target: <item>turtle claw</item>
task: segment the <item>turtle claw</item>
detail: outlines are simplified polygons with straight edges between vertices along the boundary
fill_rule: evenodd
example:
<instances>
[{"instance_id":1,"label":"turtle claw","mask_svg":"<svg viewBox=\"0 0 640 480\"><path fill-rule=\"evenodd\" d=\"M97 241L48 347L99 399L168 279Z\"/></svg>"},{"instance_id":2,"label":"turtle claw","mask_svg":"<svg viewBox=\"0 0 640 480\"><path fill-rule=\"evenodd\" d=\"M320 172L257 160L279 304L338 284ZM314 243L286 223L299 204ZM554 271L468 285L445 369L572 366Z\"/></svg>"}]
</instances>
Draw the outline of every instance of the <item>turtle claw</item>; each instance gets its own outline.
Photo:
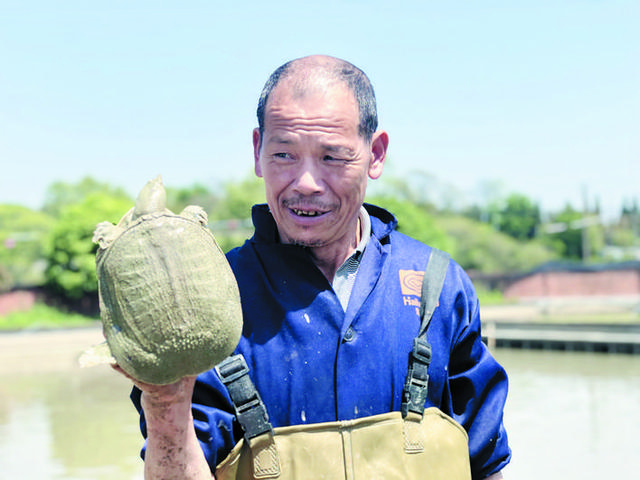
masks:
<instances>
[{"instance_id":1,"label":"turtle claw","mask_svg":"<svg viewBox=\"0 0 640 480\"><path fill-rule=\"evenodd\" d=\"M187 218L193 220L202 225L205 226L208 224L208 218L207 214L203 208L199 206L194 205L190 205L185 207L180 214L181 217Z\"/></svg>"},{"instance_id":2,"label":"turtle claw","mask_svg":"<svg viewBox=\"0 0 640 480\"><path fill-rule=\"evenodd\" d=\"M109 246L118 235L119 229L111 223L107 221L97 224L97 225L92 238L93 243L97 243L101 249L105 249L109 247Z\"/></svg>"}]
</instances>

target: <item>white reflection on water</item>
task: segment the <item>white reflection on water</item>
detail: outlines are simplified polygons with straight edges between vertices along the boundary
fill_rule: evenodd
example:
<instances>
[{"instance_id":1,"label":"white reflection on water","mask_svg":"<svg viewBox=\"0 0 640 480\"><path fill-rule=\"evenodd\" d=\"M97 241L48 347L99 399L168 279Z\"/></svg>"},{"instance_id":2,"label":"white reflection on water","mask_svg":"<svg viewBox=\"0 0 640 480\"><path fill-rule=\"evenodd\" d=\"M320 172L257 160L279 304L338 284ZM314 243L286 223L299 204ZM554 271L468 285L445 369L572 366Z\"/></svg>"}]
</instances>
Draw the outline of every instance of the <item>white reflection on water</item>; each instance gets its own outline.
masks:
<instances>
[{"instance_id":1,"label":"white reflection on water","mask_svg":"<svg viewBox=\"0 0 640 480\"><path fill-rule=\"evenodd\" d=\"M591 353L497 350L495 355L507 369L510 377L510 392L505 413L505 422L513 451L512 464L504 470L507 477L522 480L545 478L550 479L636 479L640 470L640 458L638 454L640 425L640 356L596 354Z\"/></svg>"},{"instance_id":2,"label":"white reflection on water","mask_svg":"<svg viewBox=\"0 0 640 480\"><path fill-rule=\"evenodd\" d=\"M142 462L137 455L142 442L137 425L137 416L128 398L130 382L106 367L87 370L73 369L63 372L11 375L0 375L0 478L10 480L108 480L136 480L142 478Z\"/></svg>"},{"instance_id":3,"label":"white reflection on water","mask_svg":"<svg viewBox=\"0 0 640 480\"><path fill-rule=\"evenodd\" d=\"M34 401L19 405L14 405L6 420L0 427L0 464L3 478L11 479L30 478L56 478L62 469L51 456L51 447L49 416L45 406L40 402Z\"/></svg>"}]
</instances>

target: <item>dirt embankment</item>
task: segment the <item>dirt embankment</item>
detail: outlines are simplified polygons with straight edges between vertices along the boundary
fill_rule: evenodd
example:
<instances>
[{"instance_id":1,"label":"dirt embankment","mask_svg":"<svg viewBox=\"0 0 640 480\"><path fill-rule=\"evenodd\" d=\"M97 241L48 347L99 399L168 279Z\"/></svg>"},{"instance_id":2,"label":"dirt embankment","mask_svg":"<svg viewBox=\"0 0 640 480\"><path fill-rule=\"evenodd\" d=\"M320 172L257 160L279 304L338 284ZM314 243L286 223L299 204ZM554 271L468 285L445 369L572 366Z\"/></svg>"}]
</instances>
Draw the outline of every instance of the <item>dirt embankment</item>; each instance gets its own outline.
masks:
<instances>
[{"instance_id":1,"label":"dirt embankment","mask_svg":"<svg viewBox=\"0 0 640 480\"><path fill-rule=\"evenodd\" d=\"M29 331L6 333L0 333L0 374L47 372L78 369L77 358L88 347L103 341L102 328L98 327L44 331Z\"/></svg>"}]
</instances>

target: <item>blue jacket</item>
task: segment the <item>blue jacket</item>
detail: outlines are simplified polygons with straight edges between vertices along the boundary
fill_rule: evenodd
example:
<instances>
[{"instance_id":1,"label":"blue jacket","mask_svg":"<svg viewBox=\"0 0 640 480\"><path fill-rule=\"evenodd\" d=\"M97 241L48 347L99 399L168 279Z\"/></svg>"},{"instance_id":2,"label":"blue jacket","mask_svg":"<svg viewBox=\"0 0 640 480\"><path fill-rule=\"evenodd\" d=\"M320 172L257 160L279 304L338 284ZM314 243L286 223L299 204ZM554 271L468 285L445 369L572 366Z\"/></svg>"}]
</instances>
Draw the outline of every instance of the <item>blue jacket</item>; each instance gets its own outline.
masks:
<instances>
[{"instance_id":1,"label":"blue jacket","mask_svg":"<svg viewBox=\"0 0 640 480\"><path fill-rule=\"evenodd\" d=\"M236 351L244 355L252 378L265 404L273 426L345 420L400 410L402 391L407 371L409 353L420 325L419 308L421 279L431 248L396 231L396 221L391 214L375 206L365 205L371 217L372 236L364 252L348 306L345 313L330 284L313 262L304 247L279 244L275 224L266 205L257 205L252 212L255 229L254 237L226 255L239 284L244 318L243 334ZM507 392L507 377L503 368L494 360L481 340L478 301L473 286L465 273L455 262L451 262L440 299L427 334L433 353L426 406L436 406L459 422L468 432L473 478L483 478L503 468L510 460L510 451L502 421L503 410ZM242 436L227 391L212 369L198 376L193 401L195 427L212 471ZM135 389L132 398L140 411L139 394Z\"/></svg>"}]
</instances>

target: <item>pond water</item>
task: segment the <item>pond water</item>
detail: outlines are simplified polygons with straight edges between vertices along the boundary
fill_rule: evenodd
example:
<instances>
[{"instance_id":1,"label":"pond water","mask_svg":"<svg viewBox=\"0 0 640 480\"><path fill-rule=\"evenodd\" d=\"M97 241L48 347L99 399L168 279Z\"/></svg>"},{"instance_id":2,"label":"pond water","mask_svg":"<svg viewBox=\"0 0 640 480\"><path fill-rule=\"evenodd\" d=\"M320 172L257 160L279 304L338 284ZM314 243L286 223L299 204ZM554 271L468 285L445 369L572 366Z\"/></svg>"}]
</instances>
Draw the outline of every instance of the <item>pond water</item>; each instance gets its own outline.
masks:
<instances>
[{"instance_id":1,"label":"pond water","mask_svg":"<svg viewBox=\"0 0 640 480\"><path fill-rule=\"evenodd\" d=\"M0 375L0 478L8 480L54 479L75 480L125 480L142 479L142 463L138 455L141 443L136 414L127 398L131 383L107 367L98 367L91 369L78 369L71 372L51 372L43 374Z\"/></svg>"},{"instance_id":2,"label":"pond water","mask_svg":"<svg viewBox=\"0 0 640 480\"><path fill-rule=\"evenodd\" d=\"M513 460L505 471L509 478L521 480L548 479L635 479L640 478L640 372L640 356L616 354L511 350L497 349L494 354L506 368L510 376L510 391L505 412L505 422L513 452Z\"/></svg>"},{"instance_id":3,"label":"pond water","mask_svg":"<svg viewBox=\"0 0 640 480\"><path fill-rule=\"evenodd\" d=\"M505 421L514 453L512 462L504 472L507 479L636 479L640 470L639 440L640 424L640 356L497 349L495 355L509 371L511 388L505 415ZM0 478L28 480L133 480L142 478L142 464L138 454L142 442L137 425L137 416L128 398L130 387L129 382L105 366L91 369L42 373L0 374Z\"/></svg>"}]
</instances>

